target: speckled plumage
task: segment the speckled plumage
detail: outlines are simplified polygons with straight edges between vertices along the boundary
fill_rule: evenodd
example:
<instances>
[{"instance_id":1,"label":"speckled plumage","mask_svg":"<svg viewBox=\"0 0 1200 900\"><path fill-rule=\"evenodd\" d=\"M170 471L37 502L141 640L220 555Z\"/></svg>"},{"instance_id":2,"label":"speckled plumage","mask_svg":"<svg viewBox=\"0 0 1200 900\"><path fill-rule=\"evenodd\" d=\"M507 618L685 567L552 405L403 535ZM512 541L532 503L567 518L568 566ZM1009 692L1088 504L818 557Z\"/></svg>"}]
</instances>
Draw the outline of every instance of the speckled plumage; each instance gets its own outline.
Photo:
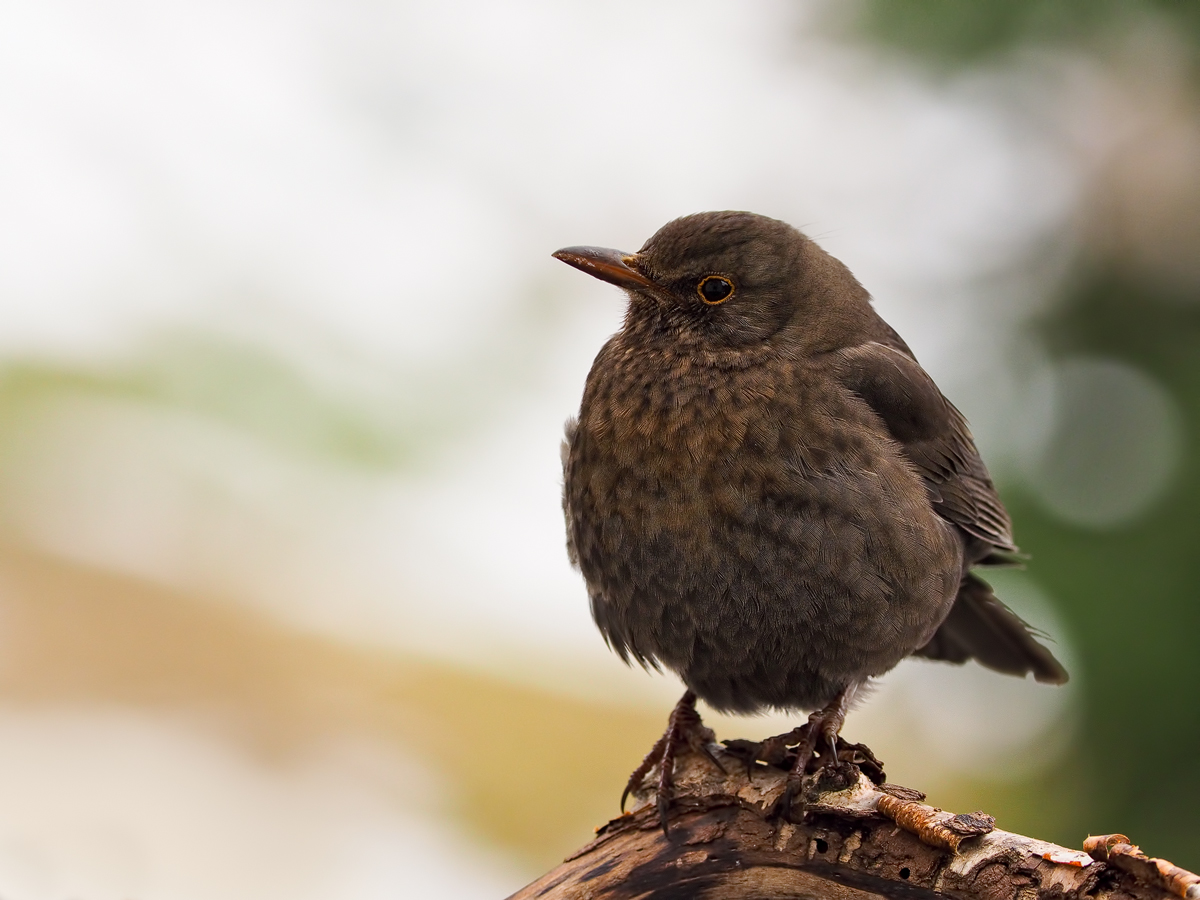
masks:
<instances>
[{"instance_id":1,"label":"speckled plumage","mask_svg":"<svg viewBox=\"0 0 1200 900\"><path fill-rule=\"evenodd\" d=\"M667 224L635 255L595 257L594 248L570 248L559 257L627 289L630 301L623 329L602 348L588 377L578 419L569 424L564 450L564 497L569 553L587 581L594 620L621 657L676 670L691 690L717 709L749 712L767 707L814 709L915 653L958 663L973 658L1000 671L1064 681L1064 670L969 569L1014 551L1009 522L961 415L941 394L898 335L873 311L867 293L843 265L787 224L747 213L726 212L688 216ZM729 300L709 306L696 291L699 281L716 273L735 285Z\"/></svg>"}]
</instances>

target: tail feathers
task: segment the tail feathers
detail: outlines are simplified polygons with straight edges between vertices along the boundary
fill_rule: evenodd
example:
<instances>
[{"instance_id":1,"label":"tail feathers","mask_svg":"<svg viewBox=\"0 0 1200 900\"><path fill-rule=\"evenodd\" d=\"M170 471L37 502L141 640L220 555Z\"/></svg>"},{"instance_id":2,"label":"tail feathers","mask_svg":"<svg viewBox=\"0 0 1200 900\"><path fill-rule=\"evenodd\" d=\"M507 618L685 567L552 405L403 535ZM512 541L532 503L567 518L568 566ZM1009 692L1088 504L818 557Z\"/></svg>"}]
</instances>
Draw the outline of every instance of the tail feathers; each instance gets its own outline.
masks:
<instances>
[{"instance_id":1,"label":"tail feathers","mask_svg":"<svg viewBox=\"0 0 1200 900\"><path fill-rule=\"evenodd\" d=\"M929 642L913 655L961 664L972 658L988 668L1008 674L1023 676L1031 672L1039 683L1063 684L1068 680L1068 674L1047 648L1034 639L1034 630L996 598L986 582L972 574L968 574L961 585L958 595L949 615Z\"/></svg>"}]
</instances>

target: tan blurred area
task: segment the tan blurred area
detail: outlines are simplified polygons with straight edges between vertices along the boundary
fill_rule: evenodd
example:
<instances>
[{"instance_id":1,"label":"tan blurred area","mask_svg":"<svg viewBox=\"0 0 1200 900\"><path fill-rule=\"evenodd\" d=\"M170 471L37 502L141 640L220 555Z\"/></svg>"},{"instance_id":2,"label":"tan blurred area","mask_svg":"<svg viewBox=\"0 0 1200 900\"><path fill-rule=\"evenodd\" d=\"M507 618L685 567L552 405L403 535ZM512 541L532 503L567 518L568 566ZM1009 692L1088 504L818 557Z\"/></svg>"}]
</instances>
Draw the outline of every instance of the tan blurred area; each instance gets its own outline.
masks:
<instances>
[{"instance_id":1,"label":"tan blurred area","mask_svg":"<svg viewBox=\"0 0 1200 900\"><path fill-rule=\"evenodd\" d=\"M8 705L77 709L83 704L191 714L267 766L330 740L366 738L428 767L445 788L443 813L459 819L483 839L514 852L530 872L551 865L580 843L581 834L615 815L619 785L661 730L661 715L569 699L439 663L351 645L291 629L235 607L5 546L0 549L0 620L3 624L3 662L0 666L0 700ZM403 806L405 789L420 794L419 785L400 786L392 801Z\"/></svg>"}]
</instances>

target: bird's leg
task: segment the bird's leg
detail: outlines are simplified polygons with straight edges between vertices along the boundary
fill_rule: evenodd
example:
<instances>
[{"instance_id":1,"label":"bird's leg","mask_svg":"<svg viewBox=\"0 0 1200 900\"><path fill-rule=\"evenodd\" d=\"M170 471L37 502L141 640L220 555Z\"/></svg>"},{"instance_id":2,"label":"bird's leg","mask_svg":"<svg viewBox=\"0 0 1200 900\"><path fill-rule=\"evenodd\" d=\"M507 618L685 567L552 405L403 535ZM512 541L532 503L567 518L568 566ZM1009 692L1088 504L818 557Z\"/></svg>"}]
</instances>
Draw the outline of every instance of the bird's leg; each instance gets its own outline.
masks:
<instances>
[{"instance_id":1,"label":"bird's leg","mask_svg":"<svg viewBox=\"0 0 1200 900\"><path fill-rule=\"evenodd\" d=\"M828 705L810 715L806 732L796 751L797 756L789 776L789 781L793 780L797 783L804 774L813 755L823 740L822 765L837 764L836 751L837 739L858 686L851 686L838 693Z\"/></svg>"},{"instance_id":2,"label":"bird's leg","mask_svg":"<svg viewBox=\"0 0 1200 900\"><path fill-rule=\"evenodd\" d=\"M837 738L859 685L852 685L840 691L827 706L811 714L803 738L796 749L796 759L788 776L785 789L778 808L785 814L790 809L792 800L798 791L809 763L822 741L821 766L837 765Z\"/></svg>"},{"instance_id":3,"label":"bird's leg","mask_svg":"<svg viewBox=\"0 0 1200 900\"><path fill-rule=\"evenodd\" d=\"M689 689L676 705L670 716L666 730L630 777L621 798L622 811L629 794L639 788L644 778L655 765L660 765L656 795L658 812L663 829L667 834L667 814L673 793L673 777L674 763L681 744L702 755L724 774L724 768L709 749L708 745L714 738L712 731L704 726L695 706L697 696Z\"/></svg>"}]
</instances>

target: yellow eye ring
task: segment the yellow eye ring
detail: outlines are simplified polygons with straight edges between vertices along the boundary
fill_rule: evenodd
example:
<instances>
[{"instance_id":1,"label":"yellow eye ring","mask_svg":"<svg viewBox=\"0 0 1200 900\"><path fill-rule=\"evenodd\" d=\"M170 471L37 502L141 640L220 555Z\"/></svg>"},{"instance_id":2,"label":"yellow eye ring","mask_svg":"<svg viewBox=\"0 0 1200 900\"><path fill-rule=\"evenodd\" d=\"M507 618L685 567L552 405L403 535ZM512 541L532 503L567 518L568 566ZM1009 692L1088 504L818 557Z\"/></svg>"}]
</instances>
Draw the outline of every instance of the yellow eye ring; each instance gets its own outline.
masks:
<instances>
[{"instance_id":1,"label":"yellow eye ring","mask_svg":"<svg viewBox=\"0 0 1200 900\"><path fill-rule=\"evenodd\" d=\"M697 284L697 292L703 302L707 305L713 306L721 304L734 295L735 287L731 280L723 276L717 275L708 275Z\"/></svg>"}]
</instances>

